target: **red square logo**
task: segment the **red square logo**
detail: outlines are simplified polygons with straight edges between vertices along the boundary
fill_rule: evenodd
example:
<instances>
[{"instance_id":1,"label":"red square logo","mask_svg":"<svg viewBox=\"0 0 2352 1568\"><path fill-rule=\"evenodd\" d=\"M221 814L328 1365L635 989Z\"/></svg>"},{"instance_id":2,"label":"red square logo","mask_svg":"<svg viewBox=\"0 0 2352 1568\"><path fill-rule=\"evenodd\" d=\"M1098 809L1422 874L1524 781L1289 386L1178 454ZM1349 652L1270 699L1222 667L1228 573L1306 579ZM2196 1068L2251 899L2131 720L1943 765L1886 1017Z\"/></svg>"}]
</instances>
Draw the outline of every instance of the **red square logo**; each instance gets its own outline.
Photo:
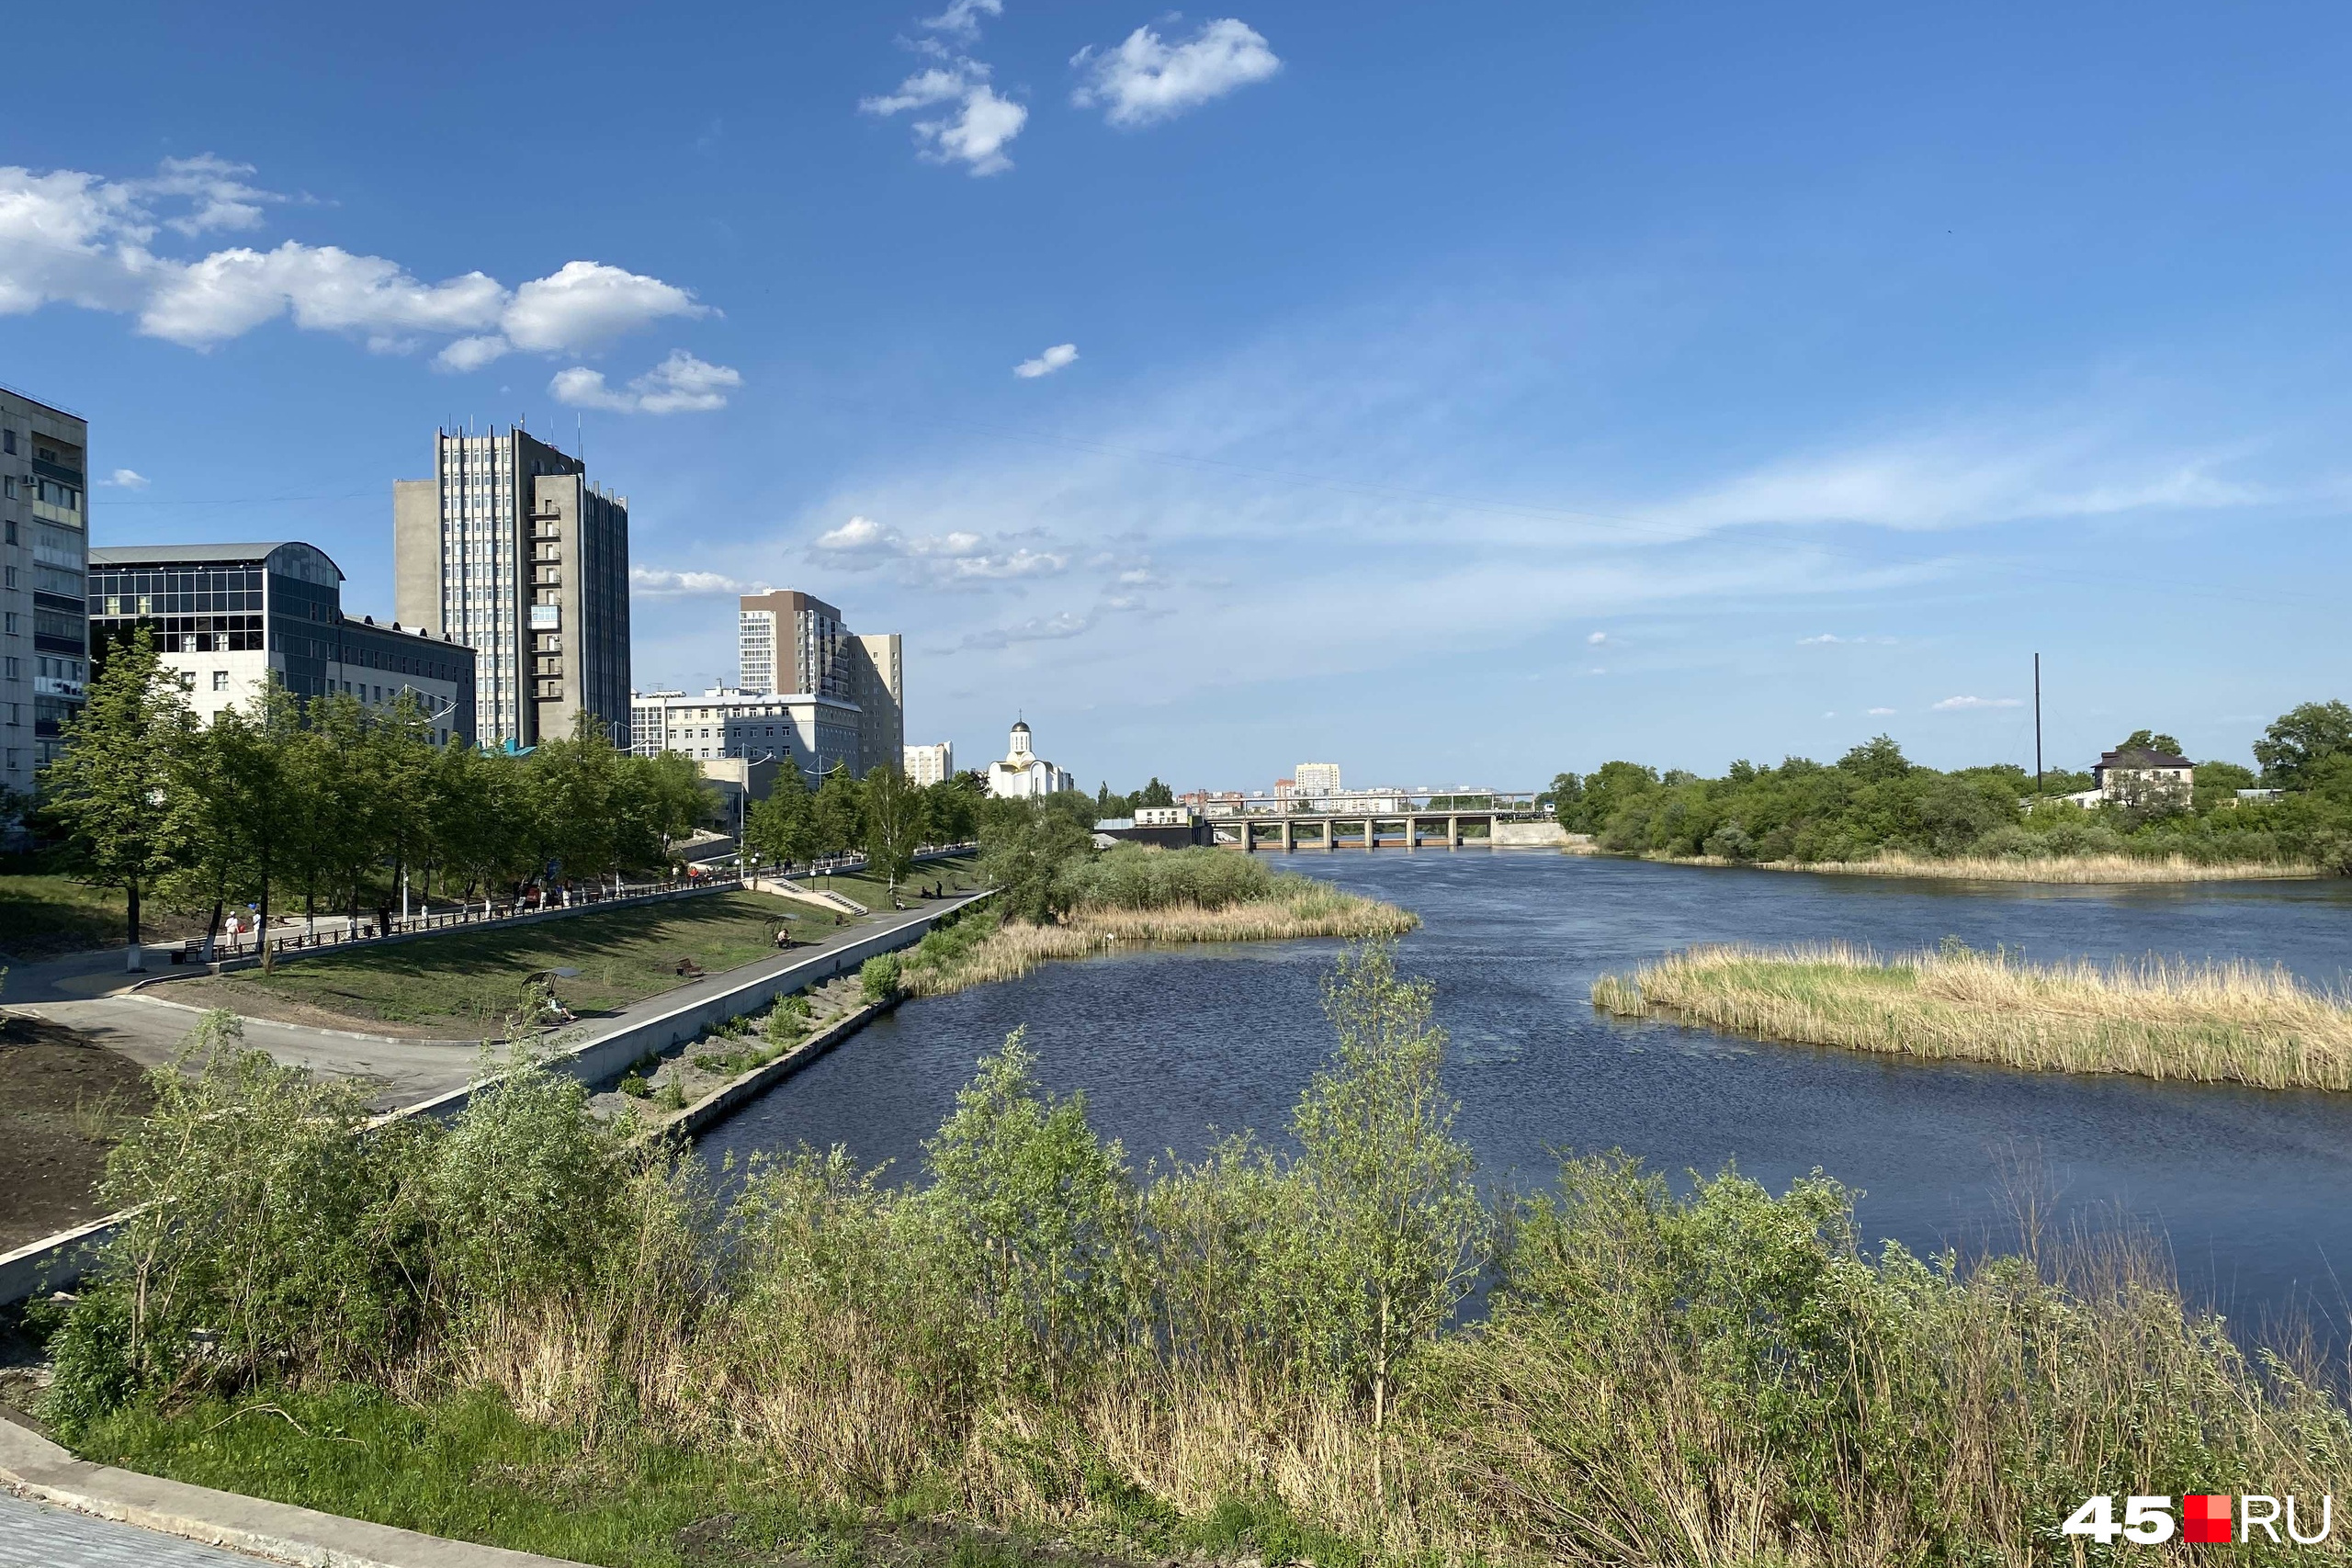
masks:
<instances>
[{"instance_id":1,"label":"red square logo","mask_svg":"<svg viewBox=\"0 0 2352 1568\"><path fill-rule=\"evenodd\" d=\"M2183 1498L2183 1540L2189 1543L2231 1543L2231 1495L2189 1495Z\"/></svg>"}]
</instances>

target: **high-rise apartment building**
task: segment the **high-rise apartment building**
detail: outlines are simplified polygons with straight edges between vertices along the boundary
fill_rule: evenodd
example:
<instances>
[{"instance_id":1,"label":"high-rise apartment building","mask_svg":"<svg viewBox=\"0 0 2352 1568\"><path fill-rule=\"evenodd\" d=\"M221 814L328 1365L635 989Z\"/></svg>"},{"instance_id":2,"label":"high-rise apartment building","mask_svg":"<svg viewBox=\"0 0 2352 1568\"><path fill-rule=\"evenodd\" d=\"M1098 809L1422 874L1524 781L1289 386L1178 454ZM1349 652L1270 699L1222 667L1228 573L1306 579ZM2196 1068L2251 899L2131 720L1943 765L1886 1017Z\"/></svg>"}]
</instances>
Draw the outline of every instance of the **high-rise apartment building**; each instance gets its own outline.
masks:
<instances>
[{"instance_id":1,"label":"high-rise apartment building","mask_svg":"<svg viewBox=\"0 0 2352 1568\"><path fill-rule=\"evenodd\" d=\"M477 730L482 743L523 748L571 735L580 714L594 715L625 746L630 705L628 502L588 481L583 462L517 429L482 434L444 430L436 433L435 478L394 482L395 616L477 650Z\"/></svg>"},{"instance_id":2,"label":"high-rise apartment building","mask_svg":"<svg viewBox=\"0 0 2352 1568\"><path fill-rule=\"evenodd\" d=\"M64 727L81 707L88 669L86 600L87 523L87 425L80 415L0 387L0 784L22 793L32 790L35 772L56 756Z\"/></svg>"},{"instance_id":3,"label":"high-rise apartment building","mask_svg":"<svg viewBox=\"0 0 2352 1568\"><path fill-rule=\"evenodd\" d=\"M944 741L939 743L905 745L902 749L903 771L910 782L919 786L938 784L955 774L952 743Z\"/></svg>"},{"instance_id":4,"label":"high-rise apartment building","mask_svg":"<svg viewBox=\"0 0 2352 1568\"><path fill-rule=\"evenodd\" d=\"M339 598L344 574L327 554L304 542L131 547L93 549L89 554L89 604L93 660L144 626L166 667L179 673L192 714L207 724L225 708L247 709L273 678L298 698L342 692L374 708L410 693L426 716L435 743L473 741L477 654L447 636L345 615Z\"/></svg>"},{"instance_id":5,"label":"high-rise apartment building","mask_svg":"<svg viewBox=\"0 0 2352 1568\"><path fill-rule=\"evenodd\" d=\"M1317 797L1337 794L1341 790L1341 772L1340 764L1325 762L1301 762L1294 770L1293 793L1301 796Z\"/></svg>"},{"instance_id":6,"label":"high-rise apartment building","mask_svg":"<svg viewBox=\"0 0 2352 1568\"><path fill-rule=\"evenodd\" d=\"M903 684L901 639L899 634L852 634L836 607L800 592L780 590L739 600L739 687L743 693L793 694L854 707L857 716L858 747L857 771L899 761L903 738Z\"/></svg>"}]
</instances>

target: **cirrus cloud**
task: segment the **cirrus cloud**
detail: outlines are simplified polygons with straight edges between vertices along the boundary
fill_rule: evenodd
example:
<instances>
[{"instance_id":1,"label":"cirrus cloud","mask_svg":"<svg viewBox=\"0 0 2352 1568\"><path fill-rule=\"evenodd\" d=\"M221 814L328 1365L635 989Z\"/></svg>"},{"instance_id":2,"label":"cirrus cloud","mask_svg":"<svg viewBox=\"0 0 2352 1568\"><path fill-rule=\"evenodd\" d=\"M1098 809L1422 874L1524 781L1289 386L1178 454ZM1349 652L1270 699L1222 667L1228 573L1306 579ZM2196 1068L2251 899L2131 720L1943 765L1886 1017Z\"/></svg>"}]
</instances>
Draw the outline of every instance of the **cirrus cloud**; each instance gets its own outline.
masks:
<instances>
[{"instance_id":1,"label":"cirrus cloud","mask_svg":"<svg viewBox=\"0 0 2352 1568\"><path fill-rule=\"evenodd\" d=\"M1958 711L1999 708L2015 708L2022 705L2022 699L2011 697L1988 698L1972 695L1957 695L1937 701L1930 705L1934 711Z\"/></svg>"}]
</instances>

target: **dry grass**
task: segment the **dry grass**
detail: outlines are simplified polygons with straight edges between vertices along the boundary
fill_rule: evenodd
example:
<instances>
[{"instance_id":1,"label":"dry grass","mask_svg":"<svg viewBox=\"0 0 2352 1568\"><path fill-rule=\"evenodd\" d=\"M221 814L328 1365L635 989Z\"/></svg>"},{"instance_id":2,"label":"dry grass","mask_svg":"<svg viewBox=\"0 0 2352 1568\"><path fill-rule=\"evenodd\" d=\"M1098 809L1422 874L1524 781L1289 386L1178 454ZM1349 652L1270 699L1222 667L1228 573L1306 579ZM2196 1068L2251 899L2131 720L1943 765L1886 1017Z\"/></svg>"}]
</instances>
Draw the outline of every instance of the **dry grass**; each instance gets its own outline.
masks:
<instances>
[{"instance_id":1,"label":"dry grass","mask_svg":"<svg viewBox=\"0 0 2352 1568\"><path fill-rule=\"evenodd\" d=\"M1419 924L1418 917L1397 907L1314 883L1305 887L1282 884L1273 897L1210 909L1186 904L1153 909L1080 908L1054 926L1011 921L954 959L936 965L916 960L901 969L900 984L912 996L941 996L976 985L1016 978L1047 961L1081 958L1124 947L1327 938L1357 939L1402 935Z\"/></svg>"},{"instance_id":2,"label":"dry grass","mask_svg":"<svg viewBox=\"0 0 2352 1568\"><path fill-rule=\"evenodd\" d=\"M2177 855L2159 859L2114 854L2041 857L1964 856L1940 859L1891 852L1870 860L1802 863L1792 861L1737 863L1713 856L1670 857L1677 863L1724 866L1743 863L1759 869L1844 874L2065 885L2146 884L2316 878L2325 874L2310 863L2200 863Z\"/></svg>"},{"instance_id":3,"label":"dry grass","mask_svg":"<svg viewBox=\"0 0 2352 1568\"><path fill-rule=\"evenodd\" d=\"M1731 946L1696 948L1593 985L1594 1006L1624 1017L1660 1012L1724 1030L1776 1040L2058 1071L2129 1073L2154 1078L2336 1090L2352 1089L2352 1010L2342 998L2307 988L2282 968L2149 961L2105 967L2084 962L2042 965L1963 949L1884 959L1866 949L1833 944L1770 951Z\"/></svg>"}]
</instances>

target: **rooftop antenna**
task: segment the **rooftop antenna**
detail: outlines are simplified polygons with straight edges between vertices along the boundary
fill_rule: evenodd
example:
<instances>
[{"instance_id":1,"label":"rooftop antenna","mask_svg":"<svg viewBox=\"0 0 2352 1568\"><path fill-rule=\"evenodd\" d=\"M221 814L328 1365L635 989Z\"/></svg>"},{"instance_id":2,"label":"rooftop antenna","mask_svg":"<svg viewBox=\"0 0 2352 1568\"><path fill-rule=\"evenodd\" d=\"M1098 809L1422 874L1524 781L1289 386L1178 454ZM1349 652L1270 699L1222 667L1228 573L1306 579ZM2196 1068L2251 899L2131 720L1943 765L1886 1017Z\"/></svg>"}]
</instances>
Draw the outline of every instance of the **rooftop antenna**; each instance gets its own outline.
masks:
<instances>
[{"instance_id":1,"label":"rooftop antenna","mask_svg":"<svg viewBox=\"0 0 2352 1568\"><path fill-rule=\"evenodd\" d=\"M2043 787L2043 766L2040 656L2037 650L2033 656L2034 711L2036 756L2036 798L2041 798Z\"/></svg>"}]
</instances>

